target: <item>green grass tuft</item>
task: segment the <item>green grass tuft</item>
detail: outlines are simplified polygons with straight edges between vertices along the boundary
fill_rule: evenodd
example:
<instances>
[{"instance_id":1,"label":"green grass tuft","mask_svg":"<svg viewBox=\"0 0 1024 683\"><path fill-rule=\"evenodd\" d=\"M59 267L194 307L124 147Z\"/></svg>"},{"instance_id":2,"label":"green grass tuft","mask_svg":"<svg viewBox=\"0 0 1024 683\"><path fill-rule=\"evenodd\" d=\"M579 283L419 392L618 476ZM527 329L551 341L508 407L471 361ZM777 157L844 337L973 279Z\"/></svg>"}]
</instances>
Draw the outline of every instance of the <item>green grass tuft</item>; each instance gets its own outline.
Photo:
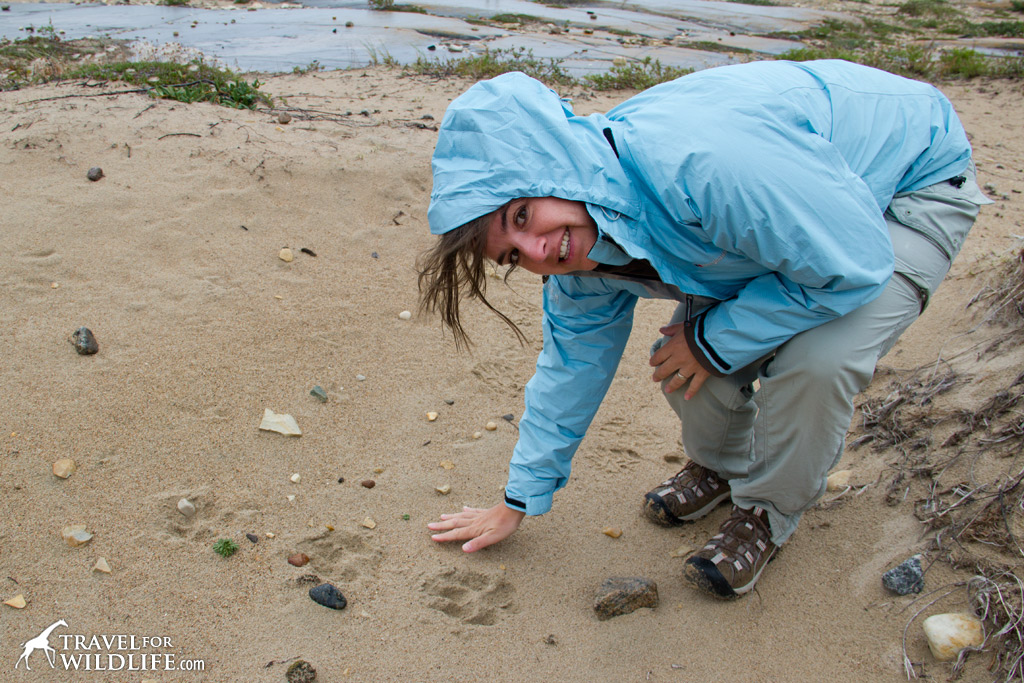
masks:
<instances>
[{"instance_id":1,"label":"green grass tuft","mask_svg":"<svg viewBox=\"0 0 1024 683\"><path fill-rule=\"evenodd\" d=\"M550 85L573 85L575 81L560 65L558 61L552 59L544 60L533 57L533 52L522 48L486 50L483 54L461 58L429 59L421 56L413 63L403 69L414 74L441 77L457 76L475 79L491 78L507 72L520 71Z\"/></svg>"},{"instance_id":2,"label":"green grass tuft","mask_svg":"<svg viewBox=\"0 0 1024 683\"><path fill-rule=\"evenodd\" d=\"M232 556L238 549L238 544L229 539L221 538L213 546L213 551L225 558Z\"/></svg>"},{"instance_id":3,"label":"green grass tuft","mask_svg":"<svg viewBox=\"0 0 1024 683\"><path fill-rule=\"evenodd\" d=\"M663 66L659 60L652 60L649 56L644 59L627 63L623 65L614 65L606 74L588 75L583 79L596 90L629 89L642 90L666 81L672 80L692 72L692 69L685 69Z\"/></svg>"}]
</instances>

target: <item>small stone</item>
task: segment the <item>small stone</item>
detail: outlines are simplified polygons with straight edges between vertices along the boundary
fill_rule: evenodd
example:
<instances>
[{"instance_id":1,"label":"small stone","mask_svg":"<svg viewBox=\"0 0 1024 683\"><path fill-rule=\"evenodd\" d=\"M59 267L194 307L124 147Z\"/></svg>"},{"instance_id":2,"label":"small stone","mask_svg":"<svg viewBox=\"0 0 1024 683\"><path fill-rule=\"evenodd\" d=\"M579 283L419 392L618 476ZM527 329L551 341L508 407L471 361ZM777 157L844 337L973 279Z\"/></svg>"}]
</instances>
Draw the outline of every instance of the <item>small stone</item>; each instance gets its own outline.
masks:
<instances>
[{"instance_id":1,"label":"small stone","mask_svg":"<svg viewBox=\"0 0 1024 683\"><path fill-rule=\"evenodd\" d=\"M286 672L286 679L287 683L313 683L317 677L316 669L308 662L304 660L297 660L290 665Z\"/></svg>"},{"instance_id":2,"label":"small stone","mask_svg":"<svg viewBox=\"0 0 1024 683\"><path fill-rule=\"evenodd\" d=\"M512 422L515 418L514 414L509 413L511 414L506 414L502 416L502 420L503 419L508 422Z\"/></svg>"},{"instance_id":3,"label":"small stone","mask_svg":"<svg viewBox=\"0 0 1024 683\"><path fill-rule=\"evenodd\" d=\"M622 534L621 528L613 526L608 526L610 527L605 527L601 532L612 538L619 538Z\"/></svg>"},{"instance_id":4,"label":"small stone","mask_svg":"<svg viewBox=\"0 0 1024 683\"><path fill-rule=\"evenodd\" d=\"M616 616L630 613L642 607L655 608L659 602L656 583L641 577L612 577L603 582L595 597L594 608L599 620L606 620Z\"/></svg>"},{"instance_id":5,"label":"small stone","mask_svg":"<svg viewBox=\"0 0 1024 683\"><path fill-rule=\"evenodd\" d=\"M431 422L435 421L438 417L438 413L436 412L430 411L432 412L427 412L426 415L427 420Z\"/></svg>"},{"instance_id":6,"label":"small stone","mask_svg":"<svg viewBox=\"0 0 1024 683\"><path fill-rule=\"evenodd\" d=\"M833 492L845 490L850 486L850 482L853 472L850 470L838 470L828 475L826 482L827 491Z\"/></svg>"},{"instance_id":7,"label":"small stone","mask_svg":"<svg viewBox=\"0 0 1024 683\"><path fill-rule=\"evenodd\" d=\"M73 459L67 458L61 458L54 462L52 469L53 474L59 478L66 479L72 475L76 469L76 465Z\"/></svg>"},{"instance_id":8,"label":"small stone","mask_svg":"<svg viewBox=\"0 0 1024 683\"><path fill-rule=\"evenodd\" d=\"M337 483L341 484L345 482L345 478L343 477L339 477L337 481Z\"/></svg>"},{"instance_id":9,"label":"small stone","mask_svg":"<svg viewBox=\"0 0 1024 683\"><path fill-rule=\"evenodd\" d=\"M272 431L290 436L301 436L302 433L294 417L288 414L277 414L269 409L265 409L264 415L258 429Z\"/></svg>"},{"instance_id":10,"label":"small stone","mask_svg":"<svg viewBox=\"0 0 1024 683\"><path fill-rule=\"evenodd\" d=\"M265 535L268 539L272 539L276 537L276 536L277 535L272 532L266 532Z\"/></svg>"},{"instance_id":11,"label":"small stone","mask_svg":"<svg viewBox=\"0 0 1024 683\"><path fill-rule=\"evenodd\" d=\"M278 122L283 125L286 125L291 122L292 118L290 114L286 112L281 112L278 117Z\"/></svg>"},{"instance_id":12,"label":"small stone","mask_svg":"<svg viewBox=\"0 0 1024 683\"><path fill-rule=\"evenodd\" d=\"M293 262L294 258L292 251L287 246L279 251L279 259L285 262Z\"/></svg>"},{"instance_id":13,"label":"small stone","mask_svg":"<svg viewBox=\"0 0 1024 683\"><path fill-rule=\"evenodd\" d=\"M246 533L246 537L251 543L255 544L259 542L259 537L256 535L252 533Z\"/></svg>"},{"instance_id":14,"label":"small stone","mask_svg":"<svg viewBox=\"0 0 1024 683\"><path fill-rule=\"evenodd\" d=\"M473 440L474 439L478 439L482 438L483 434L479 431L475 431L472 435Z\"/></svg>"},{"instance_id":15,"label":"small stone","mask_svg":"<svg viewBox=\"0 0 1024 683\"><path fill-rule=\"evenodd\" d=\"M196 509L193 503L186 498L183 498L178 501L177 506L178 511L186 517L189 518L193 517L196 513Z\"/></svg>"},{"instance_id":16,"label":"small stone","mask_svg":"<svg viewBox=\"0 0 1024 683\"><path fill-rule=\"evenodd\" d=\"M91 355L98 353L98 344L92 332L87 327L79 327L72 335L70 340L79 355Z\"/></svg>"},{"instance_id":17,"label":"small stone","mask_svg":"<svg viewBox=\"0 0 1024 683\"><path fill-rule=\"evenodd\" d=\"M684 557L688 555L693 551L693 547L691 545L684 543L669 553L670 557L677 558Z\"/></svg>"},{"instance_id":18,"label":"small stone","mask_svg":"<svg viewBox=\"0 0 1024 683\"><path fill-rule=\"evenodd\" d=\"M96 562L92 570L94 572L99 572L107 574L111 574L111 569L108 563L104 557L99 557Z\"/></svg>"},{"instance_id":19,"label":"small stone","mask_svg":"<svg viewBox=\"0 0 1024 683\"><path fill-rule=\"evenodd\" d=\"M289 502L294 502L297 496L289 494L286 497Z\"/></svg>"},{"instance_id":20,"label":"small stone","mask_svg":"<svg viewBox=\"0 0 1024 683\"><path fill-rule=\"evenodd\" d=\"M88 543L92 540L93 534L87 532L85 524L74 524L63 527L61 534L67 544L72 547L79 547Z\"/></svg>"},{"instance_id":21,"label":"small stone","mask_svg":"<svg viewBox=\"0 0 1024 683\"><path fill-rule=\"evenodd\" d=\"M385 471L383 467L377 467L373 469L373 472L377 474L381 474Z\"/></svg>"},{"instance_id":22,"label":"small stone","mask_svg":"<svg viewBox=\"0 0 1024 683\"><path fill-rule=\"evenodd\" d=\"M88 180L94 182L99 180L104 177L103 170L99 167L91 167L87 172L87 176Z\"/></svg>"},{"instance_id":23,"label":"small stone","mask_svg":"<svg viewBox=\"0 0 1024 683\"><path fill-rule=\"evenodd\" d=\"M488 421L485 426L486 431L495 431L497 428L497 424L492 421Z\"/></svg>"},{"instance_id":24,"label":"small stone","mask_svg":"<svg viewBox=\"0 0 1024 683\"><path fill-rule=\"evenodd\" d=\"M368 479L361 482L361 485L367 489L371 489L375 487L376 483L373 479Z\"/></svg>"},{"instance_id":25,"label":"small stone","mask_svg":"<svg viewBox=\"0 0 1024 683\"><path fill-rule=\"evenodd\" d=\"M907 595L911 593L920 593L924 584L924 577L920 561L922 556L918 554L911 557L899 565L885 572L882 577L882 583L888 589L900 595Z\"/></svg>"},{"instance_id":26,"label":"small stone","mask_svg":"<svg viewBox=\"0 0 1024 683\"><path fill-rule=\"evenodd\" d=\"M350 28L354 26L354 23L351 21L346 21L345 23L345 27Z\"/></svg>"},{"instance_id":27,"label":"small stone","mask_svg":"<svg viewBox=\"0 0 1024 683\"><path fill-rule=\"evenodd\" d=\"M361 526L362 526L368 529L374 529L377 525L375 521L369 517L367 517L361 522Z\"/></svg>"},{"instance_id":28,"label":"small stone","mask_svg":"<svg viewBox=\"0 0 1024 683\"><path fill-rule=\"evenodd\" d=\"M296 583L301 586L306 585L314 586L318 585L322 582L319 576L312 574L305 574L300 576L296 579Z\"/></svg>"},{"instance_id":29,"label":"small stone","mask_svg":"<svg viewBox=\"0 0 1024 683\"><path fill-rule=\"evenodd\" d=\"M291 554L287 559L288 563L294 566L299 567L305 566L311 559L304 553L300 553Z\"/></svg>"},{"instance_id":30,"label":"small stone","mask_svg":"<svg viewBox=\"0 0 1024 683\"><path fill-rule=\"evenodd\" d=\"M332 609L340 610L346 607L347 601L340 591L332 585L328 583L324 583L310 589L309 594L310 598L319 604Z\"/></svg>"},{"instance_id":31,"label":"small stone","mask_svg":"<svg viewBox=\"0 0 1024 683\"><path fill-rule=\"evenodd\" d=\"M957 658L962 649L969 647L979 647L984 641L984 630L982 622L973 615L965 613L949 613L930 616L921 624L930 649L935 658L940 661L951 661Z\"/></svg>"},{"instance_id":32,"label":"small stone","mask_svg":"<svg viewBox=\"0 0 1024 683\"><path fill-rule=\"evenodd\" d=\"M299 473L295 473L291 475L290 480L292 483L296 483L296 484L300 483L301 479L301 475Z\"/></svg>"},{"instance_id":33,"label":"small stone","mask_svg":"<svg viewBox=\"0 0 1024 683\"><path fill-rule=\"evenodd\" d=\"M663 460L667 463L681 463L681 456L677 453L667 453L663 455Z\"/></svg>"},{"instance_id":34,"label":"small stone","mask_svg":"<svg viewBox=\"0 0 1024 683\"><path fill-rule=\"evenodd\" d=\"M451 486L447 484L435 487L435 491L442 495L446 495L450 494L451 490Z\"/></svg>"},{"instance_id":35,"label":"small stone","mask_svg":"<svg viewBox=\"0 0 1024 683\"><path fill-rule=\"evenodd\" d=\"M405 310L400 313L398 317L402 320L410 320L412 316L411 312L407 310Z\"/></svg>"},{"instance_id":36,"label":"small stone","mask_svg":"<svg viewBox=\"0 0 1024 683\"><path fill-rule=\"evenodd\" d=\"M444 399L444 401L448 406L454 405L455 401L451 399Z\"/></svg>"},{"instance_id":37,"label":"small stone","mask_svg":"<svg viewBox=\"0 0 1024 683\"><path fill-rule=\"evenodd\" d=\"M439 466L446 470L452 470L455 466L453 462L449 460L444 460L439 463Z\"/></svg>"},{"instance_id":38,"label":"small stone","mask_svg":"<svg viewBox=\"0 0 1024 683\"><path fill-rule=\"evenodd\" d=\"M21 609L25 608L27 604L26 600L22 594L19 594L4 602L4 604L16 609Z\"/></svg>"},{"instance_id":39,"label":"small stone","mask_svg":"<svg viewBox=\"0 0 1024 683\"><path fill-rule=\"evenodd\" d=\"M356 376L356 380L361 382L366 380L366 378L365 376L361 374L357 374Z\"/></svg>"},{"instance_id":40,"label":"small stone","mask_svg":"<svg viewBox=\"0 0 1024 683\"><path fill-rule=\"evenodd\" d=\"M326 393L321 386L317 385L311 389L310 394L322 402L328 402L328 397Z\"/></svg>"}]
</instances>

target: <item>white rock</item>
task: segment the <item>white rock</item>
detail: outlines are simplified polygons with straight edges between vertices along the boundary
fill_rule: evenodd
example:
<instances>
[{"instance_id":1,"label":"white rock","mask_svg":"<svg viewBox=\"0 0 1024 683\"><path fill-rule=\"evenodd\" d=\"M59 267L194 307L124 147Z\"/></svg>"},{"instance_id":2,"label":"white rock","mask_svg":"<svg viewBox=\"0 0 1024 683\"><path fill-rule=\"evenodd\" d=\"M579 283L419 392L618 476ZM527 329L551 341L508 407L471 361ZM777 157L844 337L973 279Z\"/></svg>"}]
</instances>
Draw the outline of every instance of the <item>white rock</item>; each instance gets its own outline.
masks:
<instances>
[{"instance_id":1,"label":"white rock","mask_svg":"<svg viewBox=\"0 0 1024 683\"><path fill-rule=\"evenodd\" d=\"M294 257L292 252L289 248L285 247L279 251L279 259L285 262L289 262L293 261Z\"/></svg>"},{"instance_id":2,"label":"white rock","mask_svg":"<svg viewBox=\"0 0 1024 683\"><path fill-rule=\"evenodd\" d=\"M427 420L431 422L435 421L438 417L438 413L436 412L430 411L432 412L427 412L426 415Z\"/></svg>"},{"instance_id":3,"label":"white rock","mask_svg":"<svg viewBox=\"0 0 1024 683\"><path fill-rule=\"evenodd\" d=\"M479 439L483 437L482 432L478 431L475 431L472 435L473 440L474 439Z\"/></svg>"},{"instance_id":4,"label":"white rock","mask_svg":"<svg viewBox=\"0 0 1024 683\"><path fill-rule=\"evenodd\" d=\"M400 313L398 317L402 320L410 320L412 316L411 312L407 310L405 310Z\"/></svg>"},{"instance_id":5,"label":"white rock","mask_svg":"<svg viewBox=\"0 0 1024 683\"><path fill-rule=\"evenodd\" d=\"M272 431L286 435L295 436L300 436L302 433L294 417L288 414L279 414L275 413L269 409L265 409L264 415L258 429Z\"/></svg>"},{"instance_id":6,"label":"white rock","mask_svg":"<svg viewBox=\"0 0 1024 683\"><path fill-rule=\"evenodd\" d=\"M365 381L366 377L364 375L358 374L356 376L356 380L359 381Z\"/></svg>"},{"instance_id":7,"label":"white rock","mask_svg":"<svg viewBox=\"0 0 1024 683\"><path fill-rule=\"evenodd\" d=\"M111 569L108 563L104 557L99 557L96 562L93 568L93 572L99 572L109 574L111 573Z\"/></svg>"},{"instance_id":8,"label":"white rock","mask_svg":"<svg viewBox=\"0 0 1024 683\"><path fill-rule=\"evenodd\" d=\"M684 543L678 547L674 550L670 552L670 557L675 558L679 558L688 556L693 550L692 546L686 543Z\"/></svg>"},{"instance_id":9,"label":"white rock","mask_svg":"<svg viewBox=\"0 0 1024 683\"><path fill-rule=\"evenodd\" d=\"M68 545L72 547L78 547L86 544L92 540L93 534L87 532L85 524L73 524L63 527L62 532L62 536Z\"/></svg>"},{"instance_id":10,"label":"white rock","mask_svg":"<svg viewBox=\"0 0 1024 683\"><path fill-rule=\"evenodd\" d=\"M65 479L69 478L76 470L76 465L73 459L69 458L61 458L54 462L52 469L54 475L60 478Z\"/></svg>"},{"instance_id":11,"label":"white rock","mask_svg":"<svg viewBox=\"0 0 1024 683\"><path fill-rule=\"evenodd\" d=\"M840 491L845 489L850 485L850 481L853 473L851 470L838 470L828 475L827 480L826 487L828 491Z\"/></svg>"},{"instance_id":12,"label":"white rock","mask_svg":"<svg viewBox=\"0 0 1024 683\"><path fill-rule=\"evenodd\" d=\"M435 487L435 489L439 494L444 495L448 495L451 491L451 486L447 484Z\"/></svg>"},{"instance_id":13,"label":"white rock","mask_svg":"<svg viewBox=\"0 0 1024 683\"><path fill-rule=\"evenodd\" d=\"M290 477L290 481L297 484L301 482L301 477L299 473L295 473Z\"/></svg>"},{"instance_id":14,"label":"white rock","mask_svg":"<svg viewBox=\"0 0 1024 683\"><path fill-rule=\"evenodd\" d=\"M368 529L373 529L377 526L375 521L371 517L367 517L361 522L361 526L362 526Z\"/></svg>"},{"instance_id":15,"label":"white rock","mask_svg":"<svg viewBox=\"0 0 1024 683\"><path fill-rule=\"evenodd\" d=\"M178 511L186 517L191 518L196 514L196 509L193 503L186 498L183 498L178 501L177 506Z\"/></svg>"},{"instance_id":16,"label":"white rock","mask_svg":"<svg viewBox=\"0 0 1024 683\"><path fill-rule=\"evenodd\" d=\"M963 613L947 613L932 616L925 619L922 625L930 649L935 658L940 661L950 661L955 660L963 648L980 646L984 641L984 630L982 622L971 614Z\"/></svg>"},{"instance_id":17,"label":"white rock","mask_svg":"<svg viewBox=\"0 0 1024 683\"><path fill-rule=\"evenodd\" d=\"M497 425L494 421L490 421L486 423L485 428L488 431L494 431L497 429Z\"/></svg>"},{"instance_id":18,"label":"white rock","mask_svg":"<svg viewBox=\"0 0 1024 683\"><path fill-rule=\"evenodd\" d=\"M294 495L289 494L288 496L287 494L287 500L290 502L294 502L296 498L296 496Z\"/></svg>"}]
</instances>

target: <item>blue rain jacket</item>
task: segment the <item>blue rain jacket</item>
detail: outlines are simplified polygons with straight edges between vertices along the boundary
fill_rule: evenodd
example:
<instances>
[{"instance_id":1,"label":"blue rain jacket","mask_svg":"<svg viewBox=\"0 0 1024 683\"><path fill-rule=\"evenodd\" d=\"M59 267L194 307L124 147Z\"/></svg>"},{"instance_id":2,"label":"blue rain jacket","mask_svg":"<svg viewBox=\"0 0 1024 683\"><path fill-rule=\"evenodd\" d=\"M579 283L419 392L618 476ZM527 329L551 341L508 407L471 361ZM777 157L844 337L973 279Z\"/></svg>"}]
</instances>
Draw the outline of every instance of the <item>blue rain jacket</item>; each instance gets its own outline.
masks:
<instances>
[{"instance_id":1,"label":"blue rain jacket","mask_svg":"<svg viewBox=\"0 0 1024 683\"><path fill-rule=\"evenodd\" d=\"M723 376L765 356L794 335L850 312L879 295L893 272L894 256L883 214L893 195L952 178L966 169L972 151L950 102L932 86L841 60L810 62L761 62L703 70L645 91L605 113L578 117L552 90L523 74L513 73L475 84L447 108L432 162L434 182L428 216L432 232L442 235L517 198L551 196L585 202L600 235L590 258L620 266L622 254L649 261L663 281L685 293L718 300L695 318L689 347L707 370ZM533 515L549 511L553 493L567 482L572 458L612 381L631 329L635 301L651 292L636 282L590 275L548 277L543 294L543 348L527 390L519 440L511 461L505 503ZM621 249L607 249L608 238Z\"/></svg>"}]
</instances>

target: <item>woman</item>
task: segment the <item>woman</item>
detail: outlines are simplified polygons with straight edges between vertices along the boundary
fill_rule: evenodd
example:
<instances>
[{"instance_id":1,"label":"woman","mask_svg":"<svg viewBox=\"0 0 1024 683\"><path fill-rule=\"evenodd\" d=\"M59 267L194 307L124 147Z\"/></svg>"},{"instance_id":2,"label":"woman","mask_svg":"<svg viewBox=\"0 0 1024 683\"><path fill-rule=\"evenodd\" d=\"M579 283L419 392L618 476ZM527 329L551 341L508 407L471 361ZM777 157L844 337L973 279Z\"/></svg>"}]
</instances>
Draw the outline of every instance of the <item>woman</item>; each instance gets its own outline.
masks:
<instances>
[{"instance_id":1,"label":"woman","mask_svg":"<svg viewBox=\"0 0 1024 683\"><path fill-rule=\"evenodd\" d=\"M684 574L696 587L726 599L749 592L807 509L824 493L826 475L841 455L855 397L870 381L876 363L922 310L946 273L985 199L977 188L969 143L949 101L932 86L840 60L801 63L761 62L706 70L651 88L604 114L579 117L550 90L522 74L508 74L475 85L451 104L442 123L433 161L434 184L429 212L430 230L442 237L420 260L423 308L439 312L460 346L469 342L460 322L460 297L485 299L487 260L545 275L542 353L525 395L525 409L503 502L487 510L467 509L429 525L436 541L463 541L470 552L507 538L525 516L543 514L569 476L570 462L613 378L631 328L637 297L673 298L680 303L652 350L653 375L682 421L682 442L690 461L682 471L647 494L642 507L652 522L674 524L696 520L729 499L734 511L707 545L687 560Z\"/></svg>"}]
</instances>

